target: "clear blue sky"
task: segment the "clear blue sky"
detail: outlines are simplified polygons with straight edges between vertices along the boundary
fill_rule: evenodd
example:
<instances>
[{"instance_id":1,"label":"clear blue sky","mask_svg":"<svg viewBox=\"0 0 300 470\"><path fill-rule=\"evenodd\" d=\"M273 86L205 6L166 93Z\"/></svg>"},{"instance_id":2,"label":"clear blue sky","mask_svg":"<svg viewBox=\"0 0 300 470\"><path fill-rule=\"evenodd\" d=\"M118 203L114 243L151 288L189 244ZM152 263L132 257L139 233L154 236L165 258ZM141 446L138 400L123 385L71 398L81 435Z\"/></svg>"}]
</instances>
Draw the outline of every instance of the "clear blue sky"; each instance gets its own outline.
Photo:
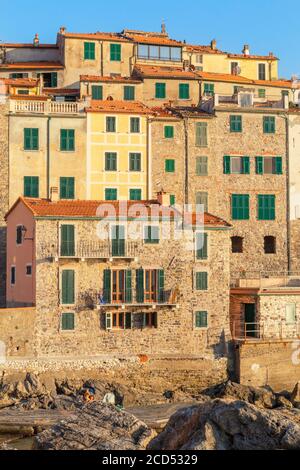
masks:
<instances>
[{"instance_id":1,"label":"clear blue sky","mask_svg":"<svg viewBox=\"0 0 300 470\"><path fill-rule=\"evenodd\" d=\"M4 1L0 16L0 40L7 42L30 42L37 31L42 42L54 42L59 27L63 25L71 32L119 31L125 28L159 31L162 19L166 21L168 31L171 37L197 44L207 44L212 38L216 38L221 49L239 53L245 43L250 44L251 52L259 54L274 52L280 59L280 76L291 78L292 73L300 76L300 56L299 52L300 38L300 0L290 0L286 2L279 0L150 0L87 0L65 0L45 2L38 0L13 0L12 3Z\"/></svg>"}]
</instances>

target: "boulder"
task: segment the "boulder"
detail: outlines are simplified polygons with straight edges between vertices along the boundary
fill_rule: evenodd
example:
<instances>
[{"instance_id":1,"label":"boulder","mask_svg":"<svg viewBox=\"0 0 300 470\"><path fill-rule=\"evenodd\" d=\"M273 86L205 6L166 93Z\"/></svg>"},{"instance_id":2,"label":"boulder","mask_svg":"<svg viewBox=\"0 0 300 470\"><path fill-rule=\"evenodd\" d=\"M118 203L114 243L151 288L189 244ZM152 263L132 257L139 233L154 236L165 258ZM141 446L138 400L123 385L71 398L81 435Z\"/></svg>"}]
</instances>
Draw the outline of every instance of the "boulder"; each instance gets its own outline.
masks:
<instances>
[{"instance_id":1,"label":"boulder","mask_svg":"<svg viewBox=\"0 0 300 470\"><path fill-rule=\"evenodd\" d=\"M146 424L136 418L128 413L122 411L118 411L115 407L106 405L99 402L95 402L90 404L80 406L77 411L74 417L62 422L48 430L37 435L35 439L34 448L38 450L144 450L155 435L154 431L148 428Z\"/></svg>"},{"instance_id":2,"label":"boulder","mask_svg":"<svg viewBox=\"0 0 300 470\"><path fill-rule=\"evenodd\" d=\"M300 450L300 413L296 410L272 410L259 408L247 402L230 399L216 399L197 406L182 409L172 416L164 431L151 442L148 447L149 450L258 450Z\"/></svg>"},{"instance_id":3,"label":"boulder","mask_svg":"<svg viewBox=\"0 0 300 470\"><path fill-rule=\"evenodd\" d=\"M224 386L218 394L217 396L221 398L231 397L240 400L253 404L258 407L263 408L271 409L275 408L277 404L277 400L276 396L270 389L262 388L256 388L239 384L229 381Z\"/></svg>"},{"instance_id":4,"label":"boulder","mask_svg":"<svg viewBox=\"0 0 300 470\"><path fill-rule=\"evenodd\" d=\"M281 395L277 397L277 407L281 408L285 408L292 409L293 407L293 403L282 395Z\"/></svg>"},{"instance_id":5,"label":"boulder","mask_svg":"<svg viewBox=\"0 0 300 470\"><path fill-rule=\"evenodd\" d=\"M293 404L296 408L300 409L300 382L298 382L295 386L295 387L291 395L291 400Z\"/></svg>"}]
</instances>

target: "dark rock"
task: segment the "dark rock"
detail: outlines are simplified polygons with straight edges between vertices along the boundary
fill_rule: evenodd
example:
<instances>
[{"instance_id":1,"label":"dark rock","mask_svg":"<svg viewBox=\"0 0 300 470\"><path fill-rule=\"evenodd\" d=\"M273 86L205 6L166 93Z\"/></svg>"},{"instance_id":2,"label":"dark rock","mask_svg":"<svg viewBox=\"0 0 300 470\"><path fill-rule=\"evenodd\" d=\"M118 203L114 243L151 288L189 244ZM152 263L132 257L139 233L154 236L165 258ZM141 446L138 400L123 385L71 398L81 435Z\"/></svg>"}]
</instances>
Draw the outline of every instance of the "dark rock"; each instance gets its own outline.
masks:
<instances>
[{"instance_id":1,"label":"dark rock","mask_svg":"<svg viewBox=\"0 0 300 470\"><path fill-rule=\"evenodd\" d=\"M155 435L155 432L149 429L145 424L126 412L119 411L114 407L95 402L90 404L80 406L75 417L71 418L36 436L35 441L34 448L40 450L144 450Z\"/></svg>"},{"instance_id":2,"label":"dark rock","mask_svg":"<svg viewBox=\"0 0 300 470\"><path fill-rule=\"evenodd\" d=\"M230 397L247 402L253 404L258 407L264 408L271 409L275 408L277 403L276 395L269 389L263 388L256 388L239 384L229 381L221 388L219 388L218 393L214 396L222 398Z\"/></svg>"},{"instance_id":3,"label":"dark rock","mask_svg":"<svg viewBox=\"0 0 300 470\"><path fill-rule=\"evenodd\" d=\"M286 398L282 395L281 395L277 397L277 406L280 408L285 408L292 409L293 407L293 405L291 401Z\"/></svg>"}]
</instances>

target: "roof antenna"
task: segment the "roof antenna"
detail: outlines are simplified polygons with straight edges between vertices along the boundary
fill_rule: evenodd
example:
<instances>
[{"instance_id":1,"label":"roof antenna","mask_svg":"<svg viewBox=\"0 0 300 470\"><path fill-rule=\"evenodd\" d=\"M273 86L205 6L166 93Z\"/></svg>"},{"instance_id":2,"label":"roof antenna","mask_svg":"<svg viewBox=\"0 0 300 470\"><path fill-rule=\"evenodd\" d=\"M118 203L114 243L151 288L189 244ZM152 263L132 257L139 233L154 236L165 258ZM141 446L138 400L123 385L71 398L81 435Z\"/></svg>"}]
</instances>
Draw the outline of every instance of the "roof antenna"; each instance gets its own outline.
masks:
<instances>
[{"instance_id":1,"label":"roof antenna","mask_svg":"<svg viewBox=\"0 0 300 470\"><path fill-rule=\"evenodd\" d=\"M162 21L161 29L161 33L165 35L167 34L166 31L166 26L164 18Z\"/></svg>"}]
</instances>

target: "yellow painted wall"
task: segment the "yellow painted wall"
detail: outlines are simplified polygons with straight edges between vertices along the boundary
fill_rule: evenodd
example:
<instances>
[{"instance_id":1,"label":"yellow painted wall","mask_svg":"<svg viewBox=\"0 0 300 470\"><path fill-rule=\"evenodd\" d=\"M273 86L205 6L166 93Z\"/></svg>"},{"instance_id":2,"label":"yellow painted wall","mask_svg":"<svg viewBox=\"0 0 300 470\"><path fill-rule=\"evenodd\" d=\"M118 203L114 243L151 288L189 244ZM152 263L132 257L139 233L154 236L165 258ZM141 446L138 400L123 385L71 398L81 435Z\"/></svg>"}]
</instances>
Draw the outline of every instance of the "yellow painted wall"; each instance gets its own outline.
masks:
<instances>
[{"instance_id":1,"label":"yellow painted wall","mask_svg":"<svg viewBox=\"0 0 300 470\"><path fill-rule=\"evenodd\" d=\"M148 195L148 175L147 152L147 118L142 116L123 114L88 113L87 120L87 199L105 200L105 188L116 188L118 191L118 200L128 200L130 189L142 189L142 199L147 199ZM117 171L113 172L109 172L105 171L105 152L113 152L117 153ZM129 153L141 153L141 172L129 172ZM116 116L116 133L106 133L106 116ZM130 134L130 117L140 117L140 134Z\"/></svg>"}]
</instances>

